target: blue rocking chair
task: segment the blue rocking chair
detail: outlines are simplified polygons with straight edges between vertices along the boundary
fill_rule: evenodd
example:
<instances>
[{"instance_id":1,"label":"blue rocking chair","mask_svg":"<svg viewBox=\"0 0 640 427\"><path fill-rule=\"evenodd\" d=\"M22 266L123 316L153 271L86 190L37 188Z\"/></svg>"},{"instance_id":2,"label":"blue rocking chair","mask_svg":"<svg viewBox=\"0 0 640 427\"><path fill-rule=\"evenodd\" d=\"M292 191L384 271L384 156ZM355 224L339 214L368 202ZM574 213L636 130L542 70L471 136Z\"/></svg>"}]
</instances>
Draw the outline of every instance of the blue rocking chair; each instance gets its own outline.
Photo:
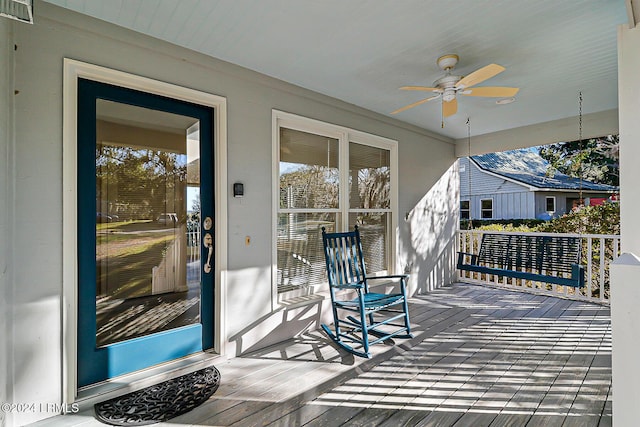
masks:
<instances>
[{"instance_id":1,"label":"blue rocking chair","mask_svg":"<svg viewBox=\"0 0 640 427\"><path fill-rule=\"evenodd\" d=\"M323 226L322 231L323 242L331 299L335 332L325 324L320 325L326 333L338 346L355 355L367 358L372 357L368 347L374 344L385 341L393 337L404 338L412 338L410 325L406 292L406 281L409 275L392 275L367 277L362 252L362 246L358 227L354 226L354 232L327 233ZM400 293L385 294L370 292L368 281L379 279L399 279ZM356 343L356 349L347 343ZM346 312L357 313L345 316ZM369 335L376 337L371 342Z\"/></svg>"}]
</instances>

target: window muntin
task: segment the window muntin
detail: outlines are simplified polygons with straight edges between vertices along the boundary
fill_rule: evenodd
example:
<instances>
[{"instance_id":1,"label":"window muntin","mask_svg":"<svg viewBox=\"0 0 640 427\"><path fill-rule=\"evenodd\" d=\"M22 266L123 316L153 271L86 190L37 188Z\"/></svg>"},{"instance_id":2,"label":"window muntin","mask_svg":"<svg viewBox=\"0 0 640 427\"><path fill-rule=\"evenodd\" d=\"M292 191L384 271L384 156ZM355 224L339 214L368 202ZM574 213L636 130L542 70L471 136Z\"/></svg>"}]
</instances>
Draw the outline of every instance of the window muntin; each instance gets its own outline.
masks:
<instances>
[{"instance_id":1,"label":"window muntin","mask_svg":"<svg viewBox=\"0 0 640 427\"><path fill-rule=\"evenodd\" d=\"M323 226L329 231L345 231L357 224L361 231L368 273L389 271L393 262L393 220L392 209L397 203L397 190L393 189L396 178L393 166L397 162L395 142L366 134L283 113L276 113L274 138L278 137L273 152L277 156L275 176L278 180L277 195L279 199L275 212L277 223L275 232L276 242L274 279L279 299L284 299L312 292L316 285L326 284L326 271L320 231Z\"/></svg>"},{"instance_id":2,"label":"window muntin","mask_svg":"<svg viewBox=\"0 0 640 427\"><path fill-rule=\"evenodd\" d=\"M493 217L493 200L491 199L482 199L481 202L481 218L484 219L492 219Z\"/></svg>"}]
</instances>

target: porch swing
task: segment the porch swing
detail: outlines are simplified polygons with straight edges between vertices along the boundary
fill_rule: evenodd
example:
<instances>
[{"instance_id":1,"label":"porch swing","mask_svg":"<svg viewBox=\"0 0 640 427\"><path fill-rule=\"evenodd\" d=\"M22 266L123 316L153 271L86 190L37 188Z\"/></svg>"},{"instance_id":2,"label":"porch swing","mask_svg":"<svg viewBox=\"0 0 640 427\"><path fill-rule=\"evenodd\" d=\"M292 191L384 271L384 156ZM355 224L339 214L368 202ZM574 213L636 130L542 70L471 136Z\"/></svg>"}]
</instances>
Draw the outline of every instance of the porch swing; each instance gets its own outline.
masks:
<instances>
[{"instance_id":1,"label":"porch swing","mask_svg":"<svg viewBox=\"0 0 640 427\"><path fill-rule=\"evenodd\" d=\"M514 235L503 232L484 233L479 246L478 253L458 252L457 263L457 268L461 270L502 277L509 277L579 288L585 286L584 267L580 265L582 246L582 237L566 236L544 235L533 233L522 235ZM579 100L579 139L582 147L582 94L580 91ZM469 159L471 157L470 142L470 121L467 119ZM580 178L580 203L583 203L582 184L582 172ZM469 168L469 193L471 189L471 172ZM469 228L472 228L472 217L470 208Z\"/></svg>"}]
</instances>

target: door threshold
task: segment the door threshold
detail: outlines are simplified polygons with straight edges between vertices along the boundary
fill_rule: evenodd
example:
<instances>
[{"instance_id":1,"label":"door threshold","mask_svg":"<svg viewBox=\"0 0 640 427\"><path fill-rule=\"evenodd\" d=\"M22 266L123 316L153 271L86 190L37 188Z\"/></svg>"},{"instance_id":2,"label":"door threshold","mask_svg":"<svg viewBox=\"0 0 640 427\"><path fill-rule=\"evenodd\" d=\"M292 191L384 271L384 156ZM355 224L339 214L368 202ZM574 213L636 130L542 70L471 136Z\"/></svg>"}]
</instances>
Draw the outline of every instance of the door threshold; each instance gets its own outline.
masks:
<instances>
[{"instance_id":1,"label":"door threshold","mask_svg":"<svg viewBox=\"0 0 640 427\"><path fill-rule=\"evenodd\" d=\"M75 403L78 403L80 411L88 409L97 403L148 387L204 368L212 365L214 361L221 362L227 357L211 352L201 352L146 369L117 377L95 384L83 387L78 391Z\"/></svg>"}]
</instances>

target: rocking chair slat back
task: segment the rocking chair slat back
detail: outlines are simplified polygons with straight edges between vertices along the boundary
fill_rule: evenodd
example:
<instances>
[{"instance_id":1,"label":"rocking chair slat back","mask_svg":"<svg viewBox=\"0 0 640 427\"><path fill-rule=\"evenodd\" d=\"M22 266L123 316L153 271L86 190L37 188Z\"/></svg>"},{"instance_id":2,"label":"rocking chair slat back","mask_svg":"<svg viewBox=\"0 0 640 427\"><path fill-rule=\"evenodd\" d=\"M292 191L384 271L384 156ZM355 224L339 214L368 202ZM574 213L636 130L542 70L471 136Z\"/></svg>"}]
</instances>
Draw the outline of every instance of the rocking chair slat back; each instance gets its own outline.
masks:
<instances>
[{"instance_id":1,"label":"rocking chair slat back","mask_svg":"<svg viewBox=\"0 0 640 427\"><path fill-rule=\"evenodd\" d=\"M365 267L359 254L362 252L361 243L357 237L351 233L332 233L329 238L327 234L323 234L323 238L329 283L335 286L347 285L361 282L366 275Z\"/></svg>"}]
</instances>

